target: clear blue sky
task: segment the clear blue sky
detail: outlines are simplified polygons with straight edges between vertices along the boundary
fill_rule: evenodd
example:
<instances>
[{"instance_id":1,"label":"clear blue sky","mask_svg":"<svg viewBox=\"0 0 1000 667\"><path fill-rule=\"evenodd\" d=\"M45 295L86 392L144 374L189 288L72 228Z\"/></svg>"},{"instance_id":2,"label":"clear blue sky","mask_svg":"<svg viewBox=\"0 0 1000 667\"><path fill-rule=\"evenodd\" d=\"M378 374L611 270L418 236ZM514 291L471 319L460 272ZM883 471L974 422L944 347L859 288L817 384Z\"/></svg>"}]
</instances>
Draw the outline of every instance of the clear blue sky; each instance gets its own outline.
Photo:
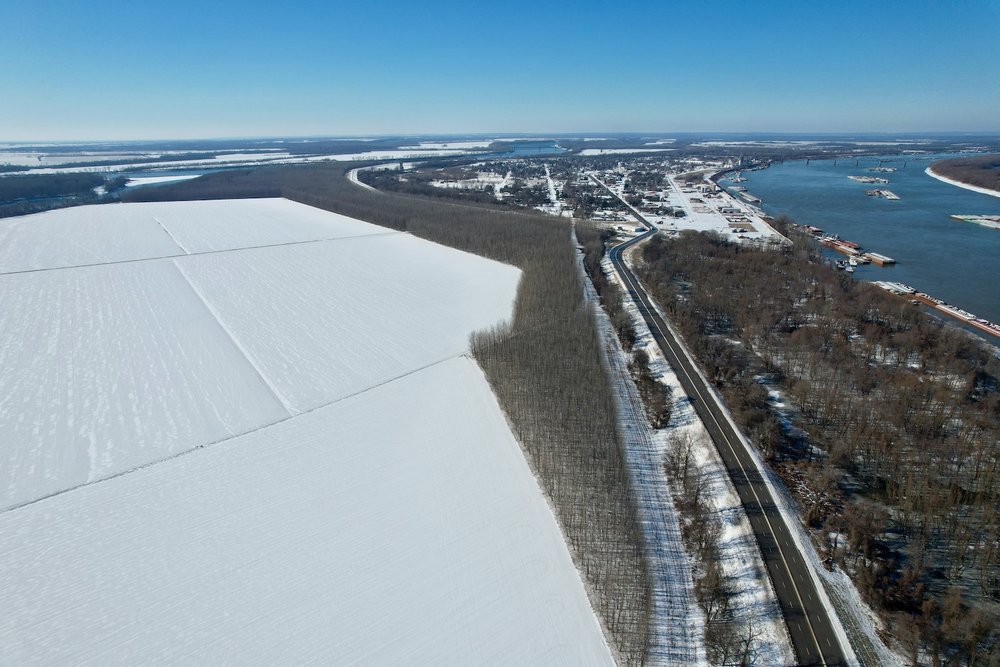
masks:
<instances>
[{"instance_id":1,"label":"clear blue sky","mask_svg":"<svg viewBox=\"0 0 1000 667\"><path fill-rule=\"evenodd\" d=\"M280 135L356 135L410 133L645 131L904 131L1000 131L1000 1L797 2L500 2L333 1L325 2L138 0L124 1L0 0L0 140L178 138Z\"/></svg>"}]
</instances>

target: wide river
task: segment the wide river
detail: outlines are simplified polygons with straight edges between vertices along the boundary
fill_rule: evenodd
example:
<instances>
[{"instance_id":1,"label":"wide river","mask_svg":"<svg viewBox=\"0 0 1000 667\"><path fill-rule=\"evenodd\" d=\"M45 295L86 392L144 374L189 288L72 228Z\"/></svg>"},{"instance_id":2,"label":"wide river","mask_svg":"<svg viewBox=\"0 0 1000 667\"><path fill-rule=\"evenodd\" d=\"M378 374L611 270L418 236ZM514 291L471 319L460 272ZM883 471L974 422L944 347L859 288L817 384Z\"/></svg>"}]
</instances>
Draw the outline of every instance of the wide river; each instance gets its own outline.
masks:
<instances>
[{"instance_id":1,"label":"wide river","mask_svg":"<svg viewBox=\"0 0 1000 667\"><path fill-rule=\"evenodd\" d=\"M938 181L923 172L931 162L946 156L914 157L885 156L883 166L898 169L891 173L877 173L866 170L878 164L878 158L828 160L796 161L775 164L764 170L744 173L746 189L762 200L762 209L770 215L788 214L796 223L816 226L829 233L861 244L864 248L897 259L897 265L883 268L875 265L859 266L854 275L858 279L899 281L995 322L1000 322L1000 231L950 218L952 214L1000 214L1000 199ZM866 196L866 189L888 189L900 197L899 201ZM866 184L847 179L848 175L885 177L889 184Z\"/></svg>"}]
</instances>

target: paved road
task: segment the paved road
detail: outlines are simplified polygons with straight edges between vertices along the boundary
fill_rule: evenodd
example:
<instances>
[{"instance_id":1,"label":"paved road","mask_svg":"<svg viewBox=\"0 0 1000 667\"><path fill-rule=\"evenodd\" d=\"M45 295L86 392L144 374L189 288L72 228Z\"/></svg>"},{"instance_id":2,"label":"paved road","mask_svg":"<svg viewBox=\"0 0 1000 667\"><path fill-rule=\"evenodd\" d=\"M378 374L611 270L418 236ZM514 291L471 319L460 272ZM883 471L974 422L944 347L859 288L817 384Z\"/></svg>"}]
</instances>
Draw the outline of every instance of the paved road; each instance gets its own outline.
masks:
<instances>
[{"instance_id":1,"label":"paved road","mask_svg":"<svg viewBox=\"0 0 1000 667\"><path fill-rule=\"evenodd\" d=\"M623 259L623 252L628 248L647 239L655 233L655 229L643 220L650 231L612 248L610 258L616 270L622 278L653 336L692 402L721 456L748 516L786 621L799 665L846 665L845 652L840 646L829 615L817 591L807 563L793 540L791 533L755 463L715 398L651 303L649 297Z\"/></svg>"}]
</instances>

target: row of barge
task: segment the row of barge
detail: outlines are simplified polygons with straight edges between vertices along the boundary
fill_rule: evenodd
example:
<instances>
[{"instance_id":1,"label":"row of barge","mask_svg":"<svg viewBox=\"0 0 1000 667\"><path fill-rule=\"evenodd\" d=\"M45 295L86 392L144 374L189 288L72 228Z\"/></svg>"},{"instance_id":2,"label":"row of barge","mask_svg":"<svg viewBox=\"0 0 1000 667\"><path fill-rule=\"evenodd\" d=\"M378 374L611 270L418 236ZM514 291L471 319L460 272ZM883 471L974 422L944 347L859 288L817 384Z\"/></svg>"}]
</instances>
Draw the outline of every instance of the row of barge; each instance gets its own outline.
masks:
<instances>
[{"instance_id":1,"label":"row of barge","mask_svg":"<svg viewBox=\"0 0 1000 667\"><path fill-rule=\"evenodd\" d=\"M803 230L817 238L820 244L854 259L858 262L865 263L873 263L879 266L887 266L895 264L896 260L880 253L869 251L864 251L860 245L854 242L842 239L837 235L824 235L823 230L813 226L801 226Z\"/></svg>"},{"instance_id":2,"label":"row of barge","mask_svg":"<svg viewBox=\"0 0 1000 667\"><path fill-rule=\"evenodd\" d=\"M1000 339L1000 325L978 317L974 314L947 303L942 300L919 291L903 283L886 281L872 281L874 285L896 295L910 298L913 303L926 305L937 311L973 328ZM823 236L823 230L813 226L800 226L803 230L818 238L820 244L847 255L852 267L857 263L864 263L868 260L880 266L895 264L895 259L877 253L863 252L859 244L841 239L837 236ZM838 268L845 268L842 263L838 263Z\"/></svg>"},{"instance_id":3,"label":"row of barge","mask_svg":"<svg viewBox=\"0 0 1000 667\"><path fill-rule=\"evenodd\" d=\"M888 184L889 180L885 178L870 176L863 176L849 175L847 178L855 181L867 184Z\"/></svg>"},{"instance_id":4,"label":"row of barge","mask_svg":"<svg viewBox=\"0 0 1000 667\"><path fill-rule=\"evenodd\" d=\"M998 338L1000 338L1000 324L994 323L955 306L948 304L942 300L919 291L903 283L884 281L872 281L874 285L893 294L904 297L910 297L913 303L926 305L969 326Z\"/></svg>"}]
</instances>

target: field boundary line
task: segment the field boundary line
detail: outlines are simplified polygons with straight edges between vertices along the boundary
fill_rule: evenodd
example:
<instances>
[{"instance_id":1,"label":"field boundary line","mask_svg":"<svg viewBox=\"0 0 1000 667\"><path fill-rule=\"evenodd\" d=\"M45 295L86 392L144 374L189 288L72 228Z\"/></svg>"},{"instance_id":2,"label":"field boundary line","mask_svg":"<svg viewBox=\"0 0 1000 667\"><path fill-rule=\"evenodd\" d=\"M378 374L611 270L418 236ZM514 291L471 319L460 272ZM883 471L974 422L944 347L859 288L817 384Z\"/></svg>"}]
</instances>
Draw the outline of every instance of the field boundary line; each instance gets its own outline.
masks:
<instances>
[{"instance_id":1,"label":"field boundary line","mask_svg":"<svg viewBox=\"0 0 1000 667\"><path fill-rule=\"evenodd\" d=\"M312 413L423 371L456 359L470 356L467 350L431 362L329 401L273 421L265 423L245 431L191 447L185 450L94 480L85 482L46 494L34 499L0 508L0 514L24 508L68 493L116 479L144 469L150 468L196 452L270 428L304 415Z\"/></svg>"},{"instance_id":2,"label":"field boundary line","mask_svg":"<svg viewBox=\"0 0 1000 667\"><path fill-rule=\"evenodd\" d=\"M406 234L406 232L393 230L384 232L375 232L367 234L340 237L302 240L215 250L166 255L72 265L7 271L0 271L0 277L5 276L106 266L172 259L264 249L268 248L364 239L386 236Z\"/></svg>"}]
</instances>

